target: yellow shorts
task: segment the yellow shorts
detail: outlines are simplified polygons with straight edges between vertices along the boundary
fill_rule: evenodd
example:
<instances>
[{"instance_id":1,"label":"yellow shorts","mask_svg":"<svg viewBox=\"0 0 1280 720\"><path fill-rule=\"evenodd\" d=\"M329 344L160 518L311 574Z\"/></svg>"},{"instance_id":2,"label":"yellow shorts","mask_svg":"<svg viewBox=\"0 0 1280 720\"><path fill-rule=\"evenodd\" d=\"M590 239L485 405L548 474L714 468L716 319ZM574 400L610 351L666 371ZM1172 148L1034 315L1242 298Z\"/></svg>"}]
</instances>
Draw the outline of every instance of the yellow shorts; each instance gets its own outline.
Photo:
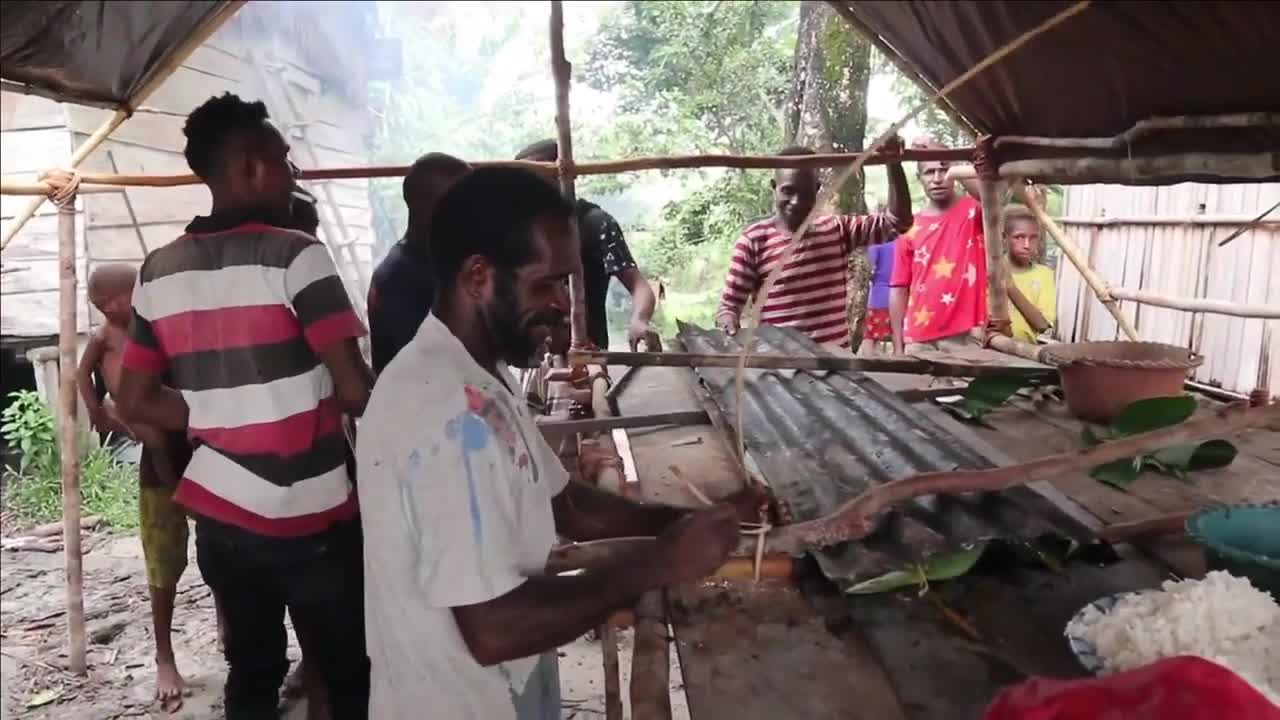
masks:
<instances>
[{"instance_id":1,"label":"yellow shorts","mask_svg":"<svg viewBox=\"0 0 1280 720\"><path fill-rule=\"evenodd\" d=\"M139 510L141 539L148 585L158 589L172 589L176 587L188 564L188 539L189 533L187 515L172 499L173 489L166 487L153 487L142 485L139 492Z\"/></svg>"}]
</instances>

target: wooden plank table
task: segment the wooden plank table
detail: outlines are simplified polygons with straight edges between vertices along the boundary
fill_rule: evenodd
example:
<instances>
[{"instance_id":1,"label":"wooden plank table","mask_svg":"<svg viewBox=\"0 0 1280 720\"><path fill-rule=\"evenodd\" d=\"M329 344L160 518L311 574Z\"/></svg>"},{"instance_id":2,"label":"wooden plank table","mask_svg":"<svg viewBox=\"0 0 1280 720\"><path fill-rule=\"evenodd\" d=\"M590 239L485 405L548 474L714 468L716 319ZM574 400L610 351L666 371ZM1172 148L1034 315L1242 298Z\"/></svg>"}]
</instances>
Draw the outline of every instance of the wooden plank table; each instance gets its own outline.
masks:
<instances>
[{"instance_id":1,"label":"wooden plank table","mask_svg":"<svg viewBox=\"0 0 1280 720\"><path fill-rule=\"evenodd\" d=\"M672 589L669 593L669 610L692 720L771 720L779 718L898 720L904 717L895 694L869 647L846 619L838 633L831 630L832 620L806 600L794 585L783 582L721 581ZM711 499L727 495L743 486L743 472L723 434L709 425L628 431L644 500L696 508L700 503L686 487L685 478ZM617 401L624 415L674 412L704 407L695 392L696 376L686 368L652 367L638 369Z\"/></svg>"}]
</instances>

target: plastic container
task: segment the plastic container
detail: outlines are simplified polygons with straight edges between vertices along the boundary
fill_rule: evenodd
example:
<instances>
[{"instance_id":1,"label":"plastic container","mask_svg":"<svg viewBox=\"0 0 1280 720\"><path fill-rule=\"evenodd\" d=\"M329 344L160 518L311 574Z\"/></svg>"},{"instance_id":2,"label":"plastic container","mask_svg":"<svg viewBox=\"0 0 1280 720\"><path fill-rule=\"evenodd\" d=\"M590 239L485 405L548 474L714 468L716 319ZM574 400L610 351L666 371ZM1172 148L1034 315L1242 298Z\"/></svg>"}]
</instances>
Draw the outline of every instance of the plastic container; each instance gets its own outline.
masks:
<instances>
[{"instance_id":1,"label":"plastic container","mask_svg":"<svg viewBox=\"0 0 1280 720\"><path fill-rule=\"evenodd\" d=\"M1051 345L1044 350L1047 361L1058 367L1067 406L1071 413L1082 420L1105 424L1131 403L1144 399L1182 395L1187 374L1203 362L1203 358L1184 348L1158 343L1136 342L1088 342Z\"/></svg>"},{"instance_id":2,"label":"plastic container","mask_svg":"<svg viewBox=\"0 0 1280 720\"><path fill-rule=\"evenodd\" d=\"M1246 578L1257 588L1269 593L1280 602L1280 504L1234 506L1203 510L1190 517L1186 526L1187 535L1204 548L1207 570L1224 570L1235 576Z\"/></svg>"}]
</instances>

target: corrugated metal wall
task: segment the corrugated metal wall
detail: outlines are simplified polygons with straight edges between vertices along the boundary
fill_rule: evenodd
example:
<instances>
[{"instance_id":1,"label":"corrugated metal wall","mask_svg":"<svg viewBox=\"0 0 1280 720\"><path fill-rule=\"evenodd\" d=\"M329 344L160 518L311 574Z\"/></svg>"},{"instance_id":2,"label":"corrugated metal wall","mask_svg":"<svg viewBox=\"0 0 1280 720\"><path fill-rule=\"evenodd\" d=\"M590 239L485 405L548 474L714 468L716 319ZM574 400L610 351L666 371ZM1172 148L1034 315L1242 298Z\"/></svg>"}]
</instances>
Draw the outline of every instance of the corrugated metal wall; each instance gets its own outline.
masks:
<instances>
[{"instance_id":1,"label":"corrugated metal wall","mask_svg":"<svg viewBox=\"0 0 1280 720\"><path fill-rule=\"evenodd\" d=\"M1240 224L1096 225L1064 223L1066 231L1088 257L1093 267L1109 285L1186 298L1205 298L1255 304L1280 305L1280 226L1262 226L1244 233L1222 248L1217 244L1239 228ZM1269 389L1280 393L1280 322L1187 312L1122 301L1122 310L1134 323L1142 339L1190 347L1207 357L1194 379L1245 394L1256 387L1263 354L1269 355ZM1203 185L1190 183L1164 187L1136 187L1113 185L1069 186L1062 211L1066 219L1154 217L1170 219L1204 216L1257 216L1280 201L1280 184ZM1116 324L1069 262L1058 263L1058 335L1064 341L1122 339ZM1268 347L1264 348L1264 324L1270 322ZM1278 209L1268 219L1280 218Z\"/></svg>"}]
</instances>

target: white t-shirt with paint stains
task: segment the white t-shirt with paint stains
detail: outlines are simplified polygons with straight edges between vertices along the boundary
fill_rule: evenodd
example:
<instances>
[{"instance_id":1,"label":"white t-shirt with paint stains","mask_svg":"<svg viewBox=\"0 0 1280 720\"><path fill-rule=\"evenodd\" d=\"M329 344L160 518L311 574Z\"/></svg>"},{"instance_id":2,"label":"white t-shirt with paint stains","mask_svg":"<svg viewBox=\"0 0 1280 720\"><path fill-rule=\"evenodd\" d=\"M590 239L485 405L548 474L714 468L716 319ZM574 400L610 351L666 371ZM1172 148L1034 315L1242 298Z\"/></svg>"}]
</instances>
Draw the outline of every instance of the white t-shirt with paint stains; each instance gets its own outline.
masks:
<instances>
[{"instance_id":1,"label":"white t-shirt with paint stains","mask_svg":"<svg viewBox=\"0 0 1280 720\"><path fill-rule=\"evenodd\" d=\"M416 335L380 375L359 428L357 482L364 534L367 647L372 664L371 720L446 718L453 720L549 720L561 718L556 652L482 668L471 656L449 608L488 601L514 590L530 576L541 574L556 537L551 501L567 484L569 476L536 427L525 404L511 394L520 387L504 369L505 386L478 365L447 327L431 314Z\"/></svg>"}]
</instances>

